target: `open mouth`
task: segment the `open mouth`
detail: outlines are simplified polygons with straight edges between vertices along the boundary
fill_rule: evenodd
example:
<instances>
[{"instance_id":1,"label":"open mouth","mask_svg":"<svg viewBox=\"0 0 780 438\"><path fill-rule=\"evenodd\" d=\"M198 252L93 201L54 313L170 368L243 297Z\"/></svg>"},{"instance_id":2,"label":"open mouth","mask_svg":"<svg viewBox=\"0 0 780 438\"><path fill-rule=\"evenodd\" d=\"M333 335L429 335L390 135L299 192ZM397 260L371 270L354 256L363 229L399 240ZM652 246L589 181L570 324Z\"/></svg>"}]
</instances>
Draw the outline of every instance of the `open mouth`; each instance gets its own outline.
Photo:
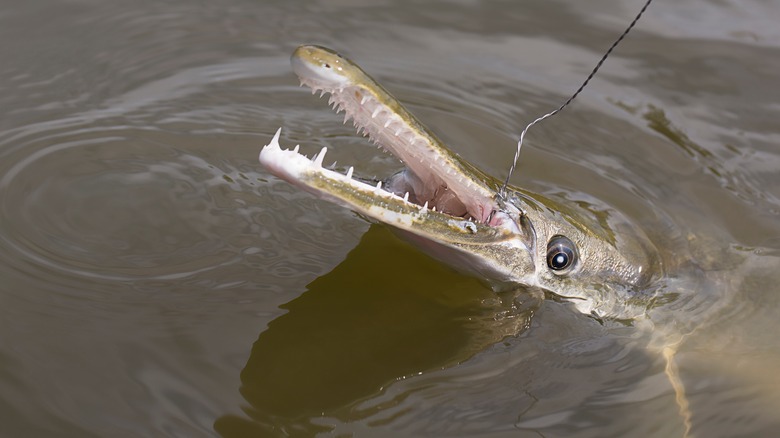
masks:
<instances>
[{"instance_id":1,"label":"open mouth","mask_svg":"<svg viewBox=\"0 0 780 438\"><path fill-rule=\"evenodd\" d=\"M394 98L355 64L328 49L315 46L302 46L292 55L292 65L302 84L310 87L313 93L329 94L329 102L336 111L345 113L345 122L351 120L359 132L403 162L408 168L375 185L366 183L355 176L352 166L344 174L322 167L327 147L310 159L298 153L298 148L284 150L279 144L279 131L260 154L260 162L277 176L318 196L356 211L364 216L410 231L424 225L430 235L431 228L444 227L455 234L472 235L487 233L495 240L497 232L519 232L516 224L497 204L494 191L484 181L486 177L450 151Z\"/></svg>"},{"instance_id":2,"label":"open mouth","mask_svg":"<svg viewBox=\"0 0 780 438\"><path fill-rule=\"evenodd\" d=\"M408 231L424 226L430 235L433 228L469 235L488 233L494 235L495 228L472 218L465 218L465 212L460 216L453 215L426 200L421 205L418 193L406 191L402 194L380 182L373 186L355 177L353 166L344 174L322 167L327 148L323 149L311 159L299 153L297 147L293 149L282 149L278 142L281 131L281 127L269 144L262 149L260 156L261 163L277 176L319 197L353 210L371 219L392 225Z\"/></svg>"}]
</instances>

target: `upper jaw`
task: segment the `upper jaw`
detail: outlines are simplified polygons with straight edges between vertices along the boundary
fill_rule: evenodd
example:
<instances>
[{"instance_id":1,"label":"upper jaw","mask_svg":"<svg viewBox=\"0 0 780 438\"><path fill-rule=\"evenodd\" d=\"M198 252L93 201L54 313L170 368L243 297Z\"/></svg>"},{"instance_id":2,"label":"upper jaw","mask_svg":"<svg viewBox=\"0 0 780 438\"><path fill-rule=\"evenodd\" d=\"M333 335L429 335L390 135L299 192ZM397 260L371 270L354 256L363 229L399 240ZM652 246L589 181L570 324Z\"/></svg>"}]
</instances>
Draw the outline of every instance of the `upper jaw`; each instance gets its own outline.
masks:
<instances>
[{"instance_id":1,"label":"upper jaw","mask_svg":"<svg viewBox=\"0 0 780 438\"><path fill-rule=\"evenodd\" d=\"M444 146L439 139L424 126L382 87L356 65L347 59L328 49L315 46L301 46L292 55L292 65L302 84L309 86L312 90L330 94L329 102L337 112L345 111L345 122L351 119L356 128L372 141L398 158L405 164L414 176L414 184L408 187L413 198L458 217L472 218L478 222L489 222L498 210L493 189L485 182L487 178Z\"/></svg>"}]
</instances>

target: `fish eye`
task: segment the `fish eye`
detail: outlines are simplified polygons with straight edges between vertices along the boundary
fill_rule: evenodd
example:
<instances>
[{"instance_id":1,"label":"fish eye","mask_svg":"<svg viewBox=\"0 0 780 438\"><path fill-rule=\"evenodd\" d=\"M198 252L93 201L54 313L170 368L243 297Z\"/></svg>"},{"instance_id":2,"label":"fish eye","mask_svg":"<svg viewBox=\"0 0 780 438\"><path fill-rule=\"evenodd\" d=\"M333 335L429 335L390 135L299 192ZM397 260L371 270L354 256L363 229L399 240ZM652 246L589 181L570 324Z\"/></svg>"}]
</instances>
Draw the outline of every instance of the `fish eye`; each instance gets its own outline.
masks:
<instances>
[{"instance_id":1,"label":"fish eye","mask_svg":"<svg viewBox=\"0 0 780 438\"><path fill-rule=\"evenodd\" d=\"M577 262L577 252L576 245L569 239L563 236L557 235L551 238L547 247L547 264L550 269L556 273L563 274Z\"/></svg>"}]
</instances>

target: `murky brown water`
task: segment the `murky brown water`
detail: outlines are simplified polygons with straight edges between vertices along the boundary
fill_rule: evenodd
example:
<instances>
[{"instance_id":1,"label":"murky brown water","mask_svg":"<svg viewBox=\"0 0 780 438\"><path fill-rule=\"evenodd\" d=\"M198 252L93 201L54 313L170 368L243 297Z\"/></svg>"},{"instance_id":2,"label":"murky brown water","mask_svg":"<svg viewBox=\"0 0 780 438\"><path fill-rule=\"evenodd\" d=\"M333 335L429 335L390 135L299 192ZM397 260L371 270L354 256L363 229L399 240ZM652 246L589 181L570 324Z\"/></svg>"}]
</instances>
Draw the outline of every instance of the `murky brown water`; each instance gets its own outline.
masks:
<instances>
[{"instance_id":1,"label":"murky brown water","mask_svg":"<svg viewBox=\"0 0 780 438\"><path fill-rule=\"evenodd\" d=\"M312 198L269 176L257 163L257 153L280 125L286 141L311 152L329 145L329 158L359 165L365 176L389 174L399 163L370 147L320 101L298 87L287 60L295 45L314 42L338 49L361 64L462 155L493 175L504 176L522 125L555 107L573 91L641 5L633 1L560 1L314 2L115 2L44 0L11 4L0 12L0 359L0 436L258 436L323 434L329 436L682 436L686 428L660 353L638 327L602 325L562 303L545 302L535 314L511 307L475 280L454 273L349 212ZM672 259L696 260L700 267L670 266L670 284L709 302L668 307L670 325L656 330L686 333L675 360L687 394L693 436L770 436L780 431L780 294L777 269L780 265L780 87L776 86L780 62L780 6L770 0L694 1L656 3L571 109L531 130L514 183L539 192L585 194L615 207L646 228Z\"/></svg>"}]
</instances>

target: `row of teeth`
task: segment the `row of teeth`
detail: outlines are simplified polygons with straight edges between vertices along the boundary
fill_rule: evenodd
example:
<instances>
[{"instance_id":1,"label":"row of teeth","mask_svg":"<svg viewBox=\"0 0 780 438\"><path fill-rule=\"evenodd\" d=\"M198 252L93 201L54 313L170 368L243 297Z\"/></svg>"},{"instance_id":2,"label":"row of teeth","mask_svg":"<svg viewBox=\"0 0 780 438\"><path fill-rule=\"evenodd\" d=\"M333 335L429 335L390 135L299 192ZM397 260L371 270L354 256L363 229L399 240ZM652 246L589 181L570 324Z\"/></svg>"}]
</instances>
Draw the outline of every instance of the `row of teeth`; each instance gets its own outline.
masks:
<instances>
[{"instance_id":1,"label":"row of teeth","mask_svg":"<svg viewBox=\"0 0 780 438\"><path fill-rule=\"evenodd\" d=\"M382 193L389 194L399 199L401 199L406 203L420 208L420 210L424 212L428 210L428 201L425 202L422 207L416 204L409 202L409 194L408 190L403 196L396 195L395 193L382 189L382 181L378 181L375 187L378 190L382 190ZM312 163L321 168L325 155L327 151L327 147L323 147L319 153L314 156L311 160ZM350 166L344 175L347 179L366 185L361 182L353 179L354 167ZM431 208L432 212L437 212L436 205ZM297 154L298 145L294 150ZM335 167L335 161L331 167Z\"/></svg>"},{"instance_id":2,"label":"row of teeth","mask_svg":"<svg viewBox=\"0 0 780 438\"><path fill-rule=\"evenodd\" d=\"M377 140L367 128L358 124L357 120L347 111L343 123L345 124L351 117L353 120L353 125L359 134L368 137L370 141L385 152L388 152ZM344 89L338 89L337 92L330 92L328 103L337 114L344 110L344 102L339 100L337 96L344 94ZM408 131L403 124L399 124L400 126L396 127L393 135L396 137L406 136L409 143L413 145L417 138L414 134ZM361 97L359 105L363 107L374 102L374 98L367 94ZM377 104L371 114L372 119L377 118L384 110L381 105ZM456 174L458 181L466 186L466 188L471 189L473 184L469 179L465 179ZM312 93L320 92L320 99L329 92L325 90L314 87ZM391 115L383 124L383 128L388 128L394 121ZM439 162L440 158L438 155L433 155L433 163L429 163L429 167L432 167ZM447 175L455 175L454 171L445 165L444 170ZM308 85L302 81L301 85Z\"/></svg>"},{"instance_id":3,"label":"row of teeth","mask_svg":"<svg viewBox=\"0 0 780 438\"><path fill-rule=\"evenodd\" d=\"M378 181L375 187L377 190L381 190L381 194L389 194L389 195L403 200L405 204L416 207L418 207L421 213L426 213L429 209L429 202L426 200L422 206L409 202L409 191L405 192L402 197L392 192L382 189L382 182ZM327 151L327 147L323 147L320 152L311 159L311 162L319 168L322 168L324 157ZM464 226L471 232L476 232L475 224L481 223L470 216L465 222ZM352 178L354 170L354 166L350 166L344 175L348 180L357 182L363 185L367 185ZM298 154L299 146L296 146L292 151ZM437 212L436 206L430 208L431 212ZM335 168L336 163L334 162L331 168ZM300 155L307 159L309 158L304 155Z\"/></svg>"},{"instance_id":4,"label":"row of teeth","mask_svg":"<svg viewBox=\"0 0 780 438\"><path fill-rule=\"evenodd\" d=\"M330 94L328 101L329 105L337 114L345 110L344 124L352 118L352 123L358 134L369 138L370 141L387 153L387 151L377 140L371 132L366 126L359 124L354 115L344 109L345 102L338 97L344 94L344 89L340 89L331 91L319 88L314 84L310 84L305 81L301 81L301 86L307 85L312 88L312 95L319 91L320 99L326 94ZM402 123L393 130L393 135L396 137L407 136L410 143L414 143L416 136L408 131ZM360 99L359 106L364 107L368 104L374 103L373 97L368 94L364 94ZM370 115L371 119L375 119L381 115L385 111L381 105L377 104ZM386 120L382 126L383 129L388 129L394 122L392 114Z\"/></svg>"},{"instance_id":5,"label":"row of teeth","mask_svg":"<svg viewBox=\"0 0 780 438\"><path fill-rule=\"evenodd\" d=\"M359 134L366 136L376 145L384 150L370 134L370 132L363 126L358 124L352 115L347 110L343 123L344 125L351 117L353 120L353 125ZM330 93L328 103L337 114L344 111L344 103L337 98L336 93ZM315 165L322 167L324 156L328 147L323 147L319 154L315 155L312 160ZM312 95L319 91L321 99L328 91L314 87L312 85L302 81L300 86L312 86ZM361 96L360 106L365 106L366 103L373 100L368 94ZM382 111L382 107L377 104L371 115L372 119L376 118ZM384 190L385 193L389 193L410 204L408 200L410 192L406 192L403 197L398 196L391 192ZM351 180L353 174L354 168L350 166L345 176ZM398 128L394 133L395 136L399 136L403 132L403 128ZM388 118L383 127L386 128L392 123L392 119ZM421 208L422 211L429 209L427 200ZM382 182L380 180L375 188L381 190ZM338 94L343 94L344 90L339 88ZM435 205L431 210L436 211ZM296 153L298 147L296 145Z\"/></svg>"},{"instance_id":6,"label":"row of teeth","mask_svg":"<svg viewBox=\"0 0 780 438\"><path fill-rule=\"evenodd\" d=\"M343 106L346 103L338 99L337 95L342 95L345 89L338 89L337 92L331 92L317 87L313 84L309 84L302 80L301 86L305 85L311 87L313 95L319 91L320 99L326 94L330 94L328 103L337 114L343 111L345 111L345 115L343 123L345 125L348 120L353 119L353 124L358 134L368 137L370 141L385 152L388 152L373 136L369 130L363 125L359 125L357 121L350 112L345 110ZM320 153L314 156L312 162L321 167L326 149L324 146ZM374 100L369 94L364 94L361 98L359 104L362 108L368 103L372 103ZM383 109L381 105L377 104L371 114L371 118L374 119L382 113ZM395 129L393 135L397 137L401 136L406 129L402 125ZM383 191L404 200L408 203L409 192L406 192L403 197L398 196L393 193L388 191ZM386 130L393 122L392 117L388 117L383 126ZM350 167L346 174L349 179L352 179L353 167ZM428 201L421 207L421 211L427 211L428 207ZM414 135L410 133L410 143L412 143L417 139ZM473 217L469 217L468 221L479 223ZM473 184L467 180L465 184L469 187ZM381 181L376 185L377 189L381 189ZM448 174L453 173L449 169L445 169ZM438 157L434 155L434 161L438 161ZM431 210L436 211L435 205ZM418 205L410 203L412 205Z\"/></svg>"}]
</instances>

